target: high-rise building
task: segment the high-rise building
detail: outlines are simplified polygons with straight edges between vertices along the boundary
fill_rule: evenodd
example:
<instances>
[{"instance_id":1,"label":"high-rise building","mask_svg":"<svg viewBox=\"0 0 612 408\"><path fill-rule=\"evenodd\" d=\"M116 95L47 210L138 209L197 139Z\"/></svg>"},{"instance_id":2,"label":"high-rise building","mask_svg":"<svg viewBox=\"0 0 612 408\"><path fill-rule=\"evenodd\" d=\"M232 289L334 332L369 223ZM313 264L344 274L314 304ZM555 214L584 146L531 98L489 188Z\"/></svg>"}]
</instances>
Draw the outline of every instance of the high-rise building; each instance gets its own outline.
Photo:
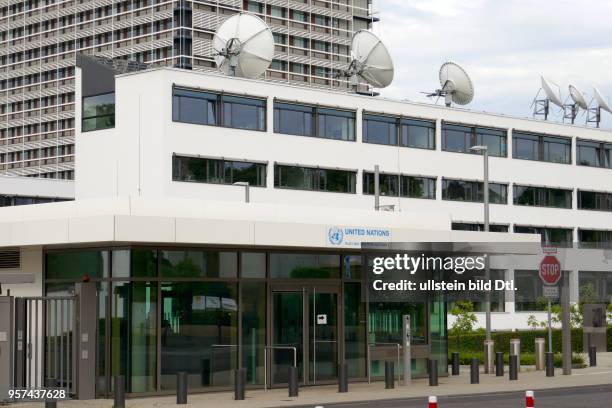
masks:
<instances>
[{"instance_id":1,"label":"high-rise building","mask_svg":"<svg viewBox=\"0 0 612 408\"><path fill-rule=\"evenodd\" d=\"M269 80L324 87L347 87L347 82L336 79L334 74L349 61L350 42L353 32L371 27L373 21L372 0L265 0L259 1L225 0L131 0L125 1L103 0L1 0L0 9L0 175L69 179L74 178L74 154L75 58L78 53L142 62L154 66L169 66L198 70L214 69L211 44L215 30L224 20L241 11L255 13L266 21L273 31L276 44L276 57L264 77Z\"/></svg>"}]
</instances>

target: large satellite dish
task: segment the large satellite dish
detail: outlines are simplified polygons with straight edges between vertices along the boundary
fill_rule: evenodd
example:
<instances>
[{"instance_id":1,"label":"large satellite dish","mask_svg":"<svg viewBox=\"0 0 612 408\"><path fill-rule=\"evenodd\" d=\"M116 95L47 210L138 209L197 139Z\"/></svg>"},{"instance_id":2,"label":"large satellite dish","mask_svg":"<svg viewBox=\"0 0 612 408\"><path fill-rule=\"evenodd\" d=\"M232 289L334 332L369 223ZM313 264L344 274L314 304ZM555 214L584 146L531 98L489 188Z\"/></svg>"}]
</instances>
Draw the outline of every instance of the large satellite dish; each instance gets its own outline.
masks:
<instances>
[{"instance_id":1,"label":"large satellite dish","mask_svg":"<svg viewBox=\"0 0 612 408\"><path fill-rule=\"evenodd\" d=\"M599 108L606 111L610 113L612 113L612 109L597 87L594 87L594 96Z\"/></svg>"},{"instance_id":2,"label":"large satellite dish","mask_svg":"<svg viewBox=\"0 0 612 408\"><path fill-rule=\"evenodd\" d=\"M569 85L569 90L570 96L574 103L576 105L582 109L586 110L587 108L588 110L588 104L584 95L582 91L581 91L576 87L572 85Z\"/></svg>"},{"instance_id":3,"label":"large satellite dish","mask_svg":"<svg viewBox=\"0 0 612 408\"><path fill-rule=\"evenodd\" d=\"M554 85L542 76L541 79L542 84L542 88L546 95L548 100L559 107L563 107L563 103L560 96L559 92L554 90Z\"/></svg>"},{"instance_id":4,"label":"large satellite dish","mask_svg":"<svg viewBox=\"0 0 612 408\"><path fill-rule=\"evenodd\" d=\"M213 42L214 57L218 68L229 75L250 78L255 78L261 75L269 67L274 55L274 39L271 31L265 22L255 15L242 13L231 17L221 24L214 35Z\"/></svg>"},{"instance_id":5,"label":"large satellite dish","mask_svg":"<svg viewBox=\"0 0 612 408\"><path fill-rule=\"evenodd\" d=\"M453 62L446 62L441 67L439 73L439 77L441 88L427 95L430 97L438 96L436 97L444 96L446 106L451 106L452 102L459 105L467 105L473 100L474 94L474 86L467 72L459 65Z\"/></svg>"},{"instance_id":6,"label":"large satellite dish","mask_svg":"<svg viewBox=\"0 0 612 408\"><path fill-rule=\"evenodd\" d=\"M392 83L394 76L394 66L392 58L386 47L380 39L370 31L366 30L360 30L353 35L351 48L352 60L348 68L341 73L342 76L350 78L351 84L356 85L360 78L375 88L384 88Z\"/></svg>"}]
</instances>

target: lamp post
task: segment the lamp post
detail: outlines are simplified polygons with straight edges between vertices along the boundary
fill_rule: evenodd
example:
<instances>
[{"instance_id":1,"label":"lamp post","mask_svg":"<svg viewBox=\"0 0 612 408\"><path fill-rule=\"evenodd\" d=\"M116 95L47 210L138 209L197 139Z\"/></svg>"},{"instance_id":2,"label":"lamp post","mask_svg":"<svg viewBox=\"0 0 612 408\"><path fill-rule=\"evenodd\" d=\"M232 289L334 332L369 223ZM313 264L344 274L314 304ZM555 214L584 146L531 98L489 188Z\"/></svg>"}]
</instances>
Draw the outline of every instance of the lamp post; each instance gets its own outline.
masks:
<instances>
[{"instance_id":1,"label":"lamp post","mask_svg":"<svg viewBox=\"0 0 612 408\"><path fill-rule=\"evenodd\" d=\"M232 185L237 186L241 186L245 187L245 203L249 203L250 201L250 186L249 182L237 182Z\"/></svg>"},{"instance_id":2,"label":"lamp post","mask_svg":"<svg viewBox=\"0 0 612 408\"><path fill-rule=\"evenodd\" d=\"M478 145L470 148L470 150L483 153L484 165L484 189L483 193L484 203L484 231L489 233L489 167L488 162L489 158L488 151L488 147L484 145ZM486 325L486 340L491 340L491 314L490 291L485 292L485 303ZM485 281L490 281L490 274L488 258L485 264Z\"/></svg>"}]
</instances>

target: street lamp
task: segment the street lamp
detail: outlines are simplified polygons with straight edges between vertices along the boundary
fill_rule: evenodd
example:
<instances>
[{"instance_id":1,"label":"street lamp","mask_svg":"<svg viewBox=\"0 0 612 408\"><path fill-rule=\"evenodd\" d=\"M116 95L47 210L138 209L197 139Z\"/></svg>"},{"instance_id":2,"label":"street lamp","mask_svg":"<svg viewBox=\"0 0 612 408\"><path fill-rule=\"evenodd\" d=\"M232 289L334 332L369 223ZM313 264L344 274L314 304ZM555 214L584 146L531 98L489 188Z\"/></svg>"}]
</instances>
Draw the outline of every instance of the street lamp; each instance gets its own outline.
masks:
<instances>
[{"instance_id":1,"label":"street lamp","mask_svg":"<svg viewBox=\"0 0 612 408\"><path fill-rule=\"evenodd\" d=\"M475 152L482 152L484 161L484 184L483 188L484 214L484 231L489 233L489 190L488 147L484 145L476 145L469 149ZM491 342L491 313L490 290L485 292L485 303L484 301L485 311L486 342L490 344ZM489 373L492 366L492 356L488 354L487 346L485 346L485 372ZM485 282L490 282L490 272L488 258L485 261Z\"/></svg>"},{"instance_id":2,"label":"street lamp","mask_svg":"<svg viewBox=\"0 0 612 408\"><path fill-rule=\"evenodd\" d=\"M250 201L250 186L249 182L237 182L232 185L237 186L241 186L245 187L245 203L249 203Z\"/></svg>"}]
</instances>

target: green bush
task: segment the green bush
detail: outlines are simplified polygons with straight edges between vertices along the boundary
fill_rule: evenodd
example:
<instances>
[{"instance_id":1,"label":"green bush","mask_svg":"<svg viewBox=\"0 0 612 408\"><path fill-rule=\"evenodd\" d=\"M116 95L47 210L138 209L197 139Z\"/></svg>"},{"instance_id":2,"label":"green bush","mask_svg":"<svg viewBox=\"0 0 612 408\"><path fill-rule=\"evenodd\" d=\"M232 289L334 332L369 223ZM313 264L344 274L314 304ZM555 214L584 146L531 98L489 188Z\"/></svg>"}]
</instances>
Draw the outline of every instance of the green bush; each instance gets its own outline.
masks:
<instances>
[{"instance_id":1,"label":"green bush","mask_svg":"<svg viewBox=\"0 0 612 408\"><path fill-rule=\"evenodd\" d=\"M607 333L607 350L608 352L612 352L612 326L608 326Z\"/></svg>"},{"instance_id":2,"label":"green bush","mask_svg":"<svg viewBox=\"0 0 612 408\"><path fill-rule=\"evenodd\" d=\"M510 340L514 338L520 338L521 342L521 351L525 353L535 353L535 338L544 338L547 343L548 339L548 334L547 330L525 330L527 331L509 332L492 332L492 338L495 342L495 351L500 351L505 353L509 353ZM449 352L454 351L458 351L462 353L470 352L475 353L479 353L483 352L485 334L480 332L456 336L448 336L448 343ZM583 334L582 329L572 329L571 334L572 340L572 351L579 353L583 351ZM553 329L553 349L556 353L561 351L562 337L562 333L560 329ZM608 329L608 349L612 348L610 337L611 329Z\"/></svg>"},{"instance_id":3,"label":"green bush","mask_svg":"<svg viewBox=\"0 0 612 408\"><path fill-rule=\"evenodd\" d=\"M478 358L480 365L484 364L484 352L459 352L459 360L461 365L470 365L473 358ZM535 353L521 353L521 365L535 365ZM573 353L572 358L572 363L583 365L585 364L585 359L583 355L579 353ZM559 353L554 355L554 363L555 367L562 367L562 355ZM509 366L509 354L504 352L504 364ZM452 361L452 354L449 352L448 360L450 365Z\"/></svg>"}]
</instances>

